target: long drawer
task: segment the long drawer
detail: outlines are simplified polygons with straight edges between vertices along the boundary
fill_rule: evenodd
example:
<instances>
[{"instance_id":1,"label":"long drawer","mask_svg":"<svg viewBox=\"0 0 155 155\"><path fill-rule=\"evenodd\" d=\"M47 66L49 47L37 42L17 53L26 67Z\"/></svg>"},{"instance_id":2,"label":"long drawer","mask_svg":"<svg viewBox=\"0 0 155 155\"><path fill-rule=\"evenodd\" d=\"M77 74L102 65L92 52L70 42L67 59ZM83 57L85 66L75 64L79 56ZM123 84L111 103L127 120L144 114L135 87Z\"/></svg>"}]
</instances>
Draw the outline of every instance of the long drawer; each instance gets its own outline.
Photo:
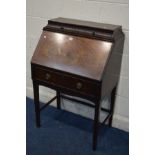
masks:
<instances>
[{"instance_id":1,"label":"long drawer","mask_svg":"<svg viewBox=\"0 0 155 155\"><path fill-rule=\"evenodd\" d=\"M78 78L72 76L66 75L65 75L62 73L57 72L46 69L38 68L40 67L35 67L34 73L33 76L34 79L45 82L50 85L54 85L58 87L63 87L76 91L80 91L81 93L93 95L98 95L99 91L99 87L97 83L93 82L92 82Z\"/></svg>"}]
</instances>

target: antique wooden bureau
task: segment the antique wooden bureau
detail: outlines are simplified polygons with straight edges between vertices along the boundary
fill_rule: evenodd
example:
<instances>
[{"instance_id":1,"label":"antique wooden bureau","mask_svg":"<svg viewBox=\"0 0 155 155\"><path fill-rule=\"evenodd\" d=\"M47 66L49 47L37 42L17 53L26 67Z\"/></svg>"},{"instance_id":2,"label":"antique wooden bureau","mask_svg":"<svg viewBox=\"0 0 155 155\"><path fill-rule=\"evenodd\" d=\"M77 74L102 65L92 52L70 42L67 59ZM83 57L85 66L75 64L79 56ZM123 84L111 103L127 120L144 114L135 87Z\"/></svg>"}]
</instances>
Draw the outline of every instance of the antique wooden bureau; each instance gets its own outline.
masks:
<instances>
[{"instance_id":1,"label":"antique wooden bureau","mask_svg":"<svg viewBox=\"0 0 155 155\"><path fill-rule=\"evenodd\" d=\"M57 19L48 20L48 24L43 29L43 31L31 61L31 68L33 84L34 94L34 98L36 118L36 126L40 128L40 112L48 105L57 98L57 108L61 110L61 98L64 98L72 100L78 103L86 105L95 108L94 116L93 137L93 142L92 144L93 150L96 150L97 142L98 128L100 123L99 116L101 110L107 113L107 116L103 122L104 124L107 120L110 127L111 126L114 107L115 98L115 94L120 72L124 41L124 35L121 26L99 23L69 19L61 18L55 18ZM40 107L39 100L39 85L41 85L56 90L56 96L53 98L42 107ZM111 95L111 100L110 105L108 109L101 107L101 102L107 95ZM75 98L76 97L82 98L86 100L93 102L93 105Z\"/></svg>"}]
</instances>

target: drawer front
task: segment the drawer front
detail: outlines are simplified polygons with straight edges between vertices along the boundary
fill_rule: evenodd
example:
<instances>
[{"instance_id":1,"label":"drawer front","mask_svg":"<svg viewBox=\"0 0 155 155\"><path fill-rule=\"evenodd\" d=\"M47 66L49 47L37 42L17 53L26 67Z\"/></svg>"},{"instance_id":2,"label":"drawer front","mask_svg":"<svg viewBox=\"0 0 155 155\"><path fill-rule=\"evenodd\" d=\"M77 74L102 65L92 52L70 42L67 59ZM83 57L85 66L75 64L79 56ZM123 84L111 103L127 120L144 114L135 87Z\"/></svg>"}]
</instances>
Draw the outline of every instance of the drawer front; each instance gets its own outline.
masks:
<instances>
[{"instance_id":1,"label":"drawer front","mask_svg":"<svg viewBox=\"0 0 155 155\"><path fill-rule=\"evenodd\" d=\"M61 73L45 70L46 69L35 68L34 77L34 79L42 81L47 83L51 85L51 84L59 87L63 87L77 91L81 92L82 93L94 95L97 95L99 91L99 88L97 84L92 82L88 82L88 81L76 78L66 75L64 75Z\"/></svg>"}]
</instances>

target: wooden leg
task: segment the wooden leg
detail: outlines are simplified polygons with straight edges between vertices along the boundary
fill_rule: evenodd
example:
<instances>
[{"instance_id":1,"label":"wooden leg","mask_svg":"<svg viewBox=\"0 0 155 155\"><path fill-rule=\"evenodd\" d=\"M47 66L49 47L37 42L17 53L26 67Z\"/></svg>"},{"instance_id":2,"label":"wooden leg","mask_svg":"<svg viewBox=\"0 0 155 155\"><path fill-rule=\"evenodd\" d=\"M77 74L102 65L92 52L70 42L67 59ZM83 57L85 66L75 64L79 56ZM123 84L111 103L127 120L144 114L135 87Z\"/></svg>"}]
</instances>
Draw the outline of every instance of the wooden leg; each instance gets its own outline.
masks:
<instances>
[{"instance_id":1,"label":"wooden leg","mask_svg":"<svg viewBox=\"0 0 155 155\"><path fill-rule=\"evenodd\" d=\"M36 126L39 127L40 127L40 111L39 98L39 85L34 82L33 81L33 85L34 99L35 108L36 122Z\"/></svg>"},{"instance_id":2,"label":"wooden leg","mask_svg":"<svg viewBox=\"0 0 155 155\"><path fill-rule=\"evenodd\" d=\"M97 104L96 102L95 108L94 121L93 134L93 150L96 150L97 146L97 139L98 135L99 121L100 105L100 102L98 102Z\"/></svg>"},{"instance_id":3,"label":"wooden leg","mask_svg":"<svg viewBox=\"0 0 155 155\"><path fill-rule=\"evenodd\" d=\"M61 92L57 91L57 109L61 109L61 104L60 97L60 93Z\"/></svg>"},{"instance_id":4,"label":"wooden leg","mask_svg":"<svg viewBox=\"0 0 155 155\"><path fill-rule=\"evenodd\" d=\"M111 98L110 111L111 115L112 114L110 118L109 119L109 127L113 126L112 125L113 115L115 100L116 88L117 87L114 87L111 93Z\"/></svg>"}]
</instances>

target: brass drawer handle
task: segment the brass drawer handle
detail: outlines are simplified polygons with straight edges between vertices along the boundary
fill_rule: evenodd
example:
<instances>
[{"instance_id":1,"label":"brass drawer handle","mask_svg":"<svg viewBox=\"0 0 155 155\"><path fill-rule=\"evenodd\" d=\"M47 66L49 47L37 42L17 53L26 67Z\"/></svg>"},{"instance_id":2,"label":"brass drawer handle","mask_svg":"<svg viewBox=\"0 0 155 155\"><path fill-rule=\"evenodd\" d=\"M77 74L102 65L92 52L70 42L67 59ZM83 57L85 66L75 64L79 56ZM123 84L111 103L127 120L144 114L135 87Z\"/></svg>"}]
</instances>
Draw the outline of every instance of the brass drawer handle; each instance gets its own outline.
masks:
<instances>
[{"instance_id":1,"label":"brass drawer handle","mask_svg":"<svg viewBox=\"0 0 155 155\"><path fill-rule=\"evenodd\" d=\"M76 85L77 90L78 89L81 89L82 87L82 83L78 82Z\"/></svg>"},{"instance_id":2,"label":"brass drawer handle","mask_svg":"<svg viewBox=\"0 0 155 155\"><path fill-rule=\"evenodd\" d=\"M49 75L51 74L46 73L45 78L47 80L49 80L51 76Z\"/></svg>"}]
</instances>

